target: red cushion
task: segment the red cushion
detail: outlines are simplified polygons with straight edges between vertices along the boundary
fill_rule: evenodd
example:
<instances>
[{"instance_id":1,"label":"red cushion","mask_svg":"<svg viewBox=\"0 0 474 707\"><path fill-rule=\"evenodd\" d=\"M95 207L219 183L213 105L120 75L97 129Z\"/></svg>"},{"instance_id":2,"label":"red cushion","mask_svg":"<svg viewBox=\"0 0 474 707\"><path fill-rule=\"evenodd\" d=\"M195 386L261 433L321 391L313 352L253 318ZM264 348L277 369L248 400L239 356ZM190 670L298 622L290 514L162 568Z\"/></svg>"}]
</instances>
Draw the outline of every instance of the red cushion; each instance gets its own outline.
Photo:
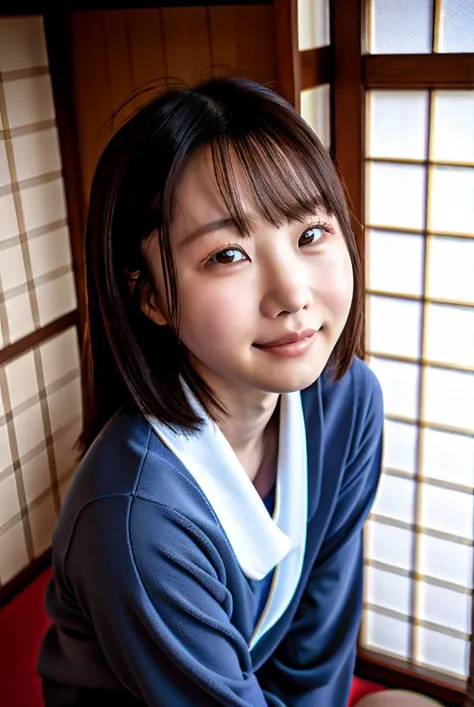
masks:
<instances>
[{"instance_id":1,"label":"red cushion","mask_svg":"<svg viewBox=\"0 0 474 707\"><path fill-rule=\"evenodd\" d=\"M44 571L12 600L0 610L0 669L1 703L2 707L42 707L41 686L40 679L36 672L36 665L39 645L50 621L43 606L46 586L51 576L51 568Z\"/></svg>"},{"instance_id":2,"label":"red cushion","mask_svg":"<svg viewBox=\"0 0 474 707\"><path fill-rule=\"evenodd\" d=\"M350 695L347 707L356 707L357 702L363 698L366 695L373 692L377 692L386 689L382 686L375 683L371 682L355 677L353 681Z\"/></svg>"},{"instance_id":3,"label":"red cushion","mask_svg":"<svg viewBox=\"0 0 474 707\"><path fill-rule=\"evenodd\" d=\"M40 680L36 672L36 664L39 645L50 621L43 606L46 587L53 572L49 567L0 611L0 676L2 707L16 707L23 705L30 707L42 707L41 686ZM385 689L381 686L355 677L347 707L355 707L357 701L367 694Z\"/></svg>"}]
</instances>

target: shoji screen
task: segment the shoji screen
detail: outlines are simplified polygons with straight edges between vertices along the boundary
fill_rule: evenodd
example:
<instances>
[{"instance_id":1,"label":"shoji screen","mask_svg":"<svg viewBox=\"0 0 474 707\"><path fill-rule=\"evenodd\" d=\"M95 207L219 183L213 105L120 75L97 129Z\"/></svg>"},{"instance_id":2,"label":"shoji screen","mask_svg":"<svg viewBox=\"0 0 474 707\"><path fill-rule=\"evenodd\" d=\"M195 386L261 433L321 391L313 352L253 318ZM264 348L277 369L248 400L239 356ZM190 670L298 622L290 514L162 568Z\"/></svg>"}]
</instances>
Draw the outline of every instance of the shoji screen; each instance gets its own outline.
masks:
<instances>
[{"instance_id":1,"label":"shoji screen","mask_svg":"<svg viewBox=\"0 0 474 707\"><path fill-rule=\"evenodd\" d=\"M57 130L42 20L37 17L0 18L0 586L7 583L49 547L51 534L64 491L75 465L74 443L80 430L81 413L78 346L76 328L76 296Z\"/></svg>"},{"instance_id":2,"label":"shoji screen","mask_svg":"<svg viewBox=\"0 0 474 707\"><path fill-rule=\"evenodd\" d=\"M316 57L311 57L312 50L321 50L329 46L330 42L329 11L329 0L298 0L298 27L299 47L302 65L305 63L305 52L310 64L321 65L328 57L322 54L322 62ZM302 78L303 88L301 92L301 113L303 117L312 127L325 147L330 148L331 144L330 103L330 85L328 81L328 77L324 77L324 67L319 76L315 75L313 80L315 85L305 87L305 74Z\"/></svg>"},{"instance_id":3,"label":"shoji screen","mask_svg":"<svg viewBox=\"0 0 474 707\"><path fill-rule=\"evenodd\" d=\"M465 679L468 674L473 582L474 400L474 90L440 90L428 87L414 90L372 90L367 93L366 170L367 342L369 363L383 385L386 409L384 475L366 531L366 589L361 646L455 678ZM474 3L458 0L385 2L374 0L370 8L370 40L373 53L474 52Z\"/></svg>"}]
</instances>

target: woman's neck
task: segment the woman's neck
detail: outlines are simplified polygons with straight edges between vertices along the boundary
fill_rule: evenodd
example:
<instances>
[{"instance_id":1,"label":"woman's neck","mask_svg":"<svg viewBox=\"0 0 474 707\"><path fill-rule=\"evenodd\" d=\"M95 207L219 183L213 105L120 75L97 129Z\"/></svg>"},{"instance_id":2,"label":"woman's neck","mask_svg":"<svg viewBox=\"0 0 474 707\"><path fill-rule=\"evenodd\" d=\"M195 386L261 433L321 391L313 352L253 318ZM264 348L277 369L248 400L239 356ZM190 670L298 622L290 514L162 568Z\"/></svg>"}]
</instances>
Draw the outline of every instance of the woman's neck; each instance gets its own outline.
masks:
<instances>
[{"instance_id":1,"label":"woman's neck","mask_svg":"<svg viewBox=\"0 0 474 707\"><path fill-rule=\"evenodd\" d=\"M261 405L252 407L226 404L229 415L218 425L228 441L249 477L253 481L259 471L263 458L273 457L273 448L278 442L278 434L275 434L276 416L276 410L279 396L275 395L272 399L263 401Z\"/></svg>"},{"instance_id":2,"label":"woman's neck","mask_svg":"<svg viewBox=\"0 0 474 707\"><path fill-rule=\"evenodd\" d=\"M252 389L226 381L216 375L209 369L204 367L197 360L193 360L193 364L197 371L226 411L227 415L220 415L217 424L229 443L251 481L254 480L262 464L263 459L267 465L268 460L276 458L276 452L278 448L278 412L279 394Z\"/></svg>"},{"instance_id":3,"label":"woman's neck","mask_svg":"<svg viewBox=\"0 0 474 707\"><path fill-rule=\"evenodd\" d=\"M274 424L278 417L277 407L279 400L279 394L234 387L219 385L219 381L208 381L212 391L227 411L227 415L221 417L217 424L229 443L249 477L253 481L261 465L264 454L266 458L272 455L272 447L278 446L278 435L275 431Z\"/></svg>"}]
</instances>

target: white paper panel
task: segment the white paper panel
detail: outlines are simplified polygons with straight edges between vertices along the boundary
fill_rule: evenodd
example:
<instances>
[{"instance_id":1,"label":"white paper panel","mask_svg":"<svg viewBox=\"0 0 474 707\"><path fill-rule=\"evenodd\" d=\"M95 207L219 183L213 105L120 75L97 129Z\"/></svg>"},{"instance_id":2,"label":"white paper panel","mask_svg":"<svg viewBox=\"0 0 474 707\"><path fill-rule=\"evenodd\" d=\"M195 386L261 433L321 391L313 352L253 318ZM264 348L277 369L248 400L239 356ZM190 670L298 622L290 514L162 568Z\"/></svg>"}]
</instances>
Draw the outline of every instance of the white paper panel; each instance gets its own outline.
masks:
<instances>
[{"instance_id":1,"label":"white paper panel","mask_svg":"<svg viewBox=\"0 0 474 707\"><path fill-rule=\"evenodd\" d=\"M372 508L374 514L408 523L414 523L415 519L415 494L416 486L414 481L386 474L383 474L380 481L375 501Z\"/></svg>"},{"instance_id":2,"label":"white paper panel","mask_svg":"<svg viewBox=\"0 0 474 707\"><path fill-rule=\"evenodd\" d=\"M37 447L44 444L45 434L40 406L37 403L20 414L16 414L14 418L14 425L16 434L19 456L23 456Z\"/></svg>"},{"instance_id":3,"label":"white paper panel","mask_svg":"<svg viewBox=\"0 0 474 707\"><path fill-rule=\"evenodd\" d=\"M41 452L26 462L22 462L21 469L27 503L30 503L46 491L50 487L51 483L50 465L46 450L42 450Z\"/></svg>"},{"instance_id":4,"label":"white paper panel","mask_svg":"<svg viewBox=\"0 0 474 707\"><path fill-rule=\"evenodd\" d=\"M470 0L442 0L440 31L439 51L455 53L474 52L474 3Z\"/></svg>"},{"instance_id":5,"label":"white paper panel","mask_svg":"<svg viewBox=\"0 0 474 707\"><path fill-rule=\"evenodd\" d=\"M368 93L367 156L383 158L419 159L425 159L427 154L428 106L428 91L372 91Z\"/></svg>"},{"instance_id":6,"label":"white paper panel","mask_svg":"<svg viewBox=\"0 0 474 707\"><path fill-rule=\"evenodd\" d=\"M424 575L469 588L472 588L472 547L444 540L421 533L420 538L419 571Z\"/></svg>"},{"instance_id":7,"label":"white paper panel","mask_svg":"<svg viewBox=\"0 0 474 707\"><path fill-rule=\"evenodd\" d=\"M420 581L417 585L418 599L418 618L429 622L466 633L470 633L471 615L471 597L467 594L463 594L456 592Z\"/></svg>"},{"instance_id":8,"label":"white paper panel","mask_svg":"<svg viewBox=\"0 0 474 707\"><path fill-rule=\"evenodd\" d=\"M428 266L428 277L427 292L430 297L463 302L474 303L474 279L471 275L474 271L474 239L431 237L430 242Z\"/></svg>"},{"instance_id":9,"label":"white paper panel","mask_svg":"<svg viewBox=\"0 0 474 707\"><path fill-rule=\"evenodd\" d=\"M425 169L421 166L384 163L374 163L368 162L366 175L367 183L367 223L371 226L385 226L393 228L399 227L409 229L421 230L424 225L425 195Z\"/></svg>"},{"instance_id":10,"label":"white paper panel","mask_svg":"<svg viewBox=\"0 0 474 707\"><path fill-rule=\"evenodd\" d=\"M48 340L40 346L45 384L47 386L79 368L79 353L77 335L75 328L70 328L57 336Z\"/></svg>"},{"instance_id":11,"label":"white paper panel","mask_svg":"<svg viewBox=\"0 0 474 707\"><path fill-rule=\"evenodd\" d=\"M5 140L0 140L0 187L6 186L10 184L10 173L5 144Z\"/></svg>"},{"instance_id":12,"label":"white paper panel","mask_svg":"<svg viewBox=\"0 0 474 707\"><path fill-rule=\"evenodd\" d=\"M370 16L372 21L370 29L370 52L375 53L390 54L413 53L429 53L432 49L432 0L398 0L394 2L383 0L371 0Z\"/></svg>"},{"instance_id":13,"label":"white paper panel","mask_svg":"<svg viewBox=\"0 0 474 707\"><path fill-rule=\"evenodd\" d=\"M36 77L6 82L3 85L5 96L10 129L54 119L54 106L50 75Z\"/></svg>"},{"instance_id":14,"label":"white paper panel","mask_svg":"<svg viewBox=\"0 0 474 707\"><path fill-rule=\"evenodd\" d=\"M418 428L412 425L386 420L384 426L384 455L383 462L384 466L390 468L415 474L417 463L416 457L417 451Z\"/></svg>"},{"instance_id":15,"label":"white paper panel","mask_svg":"<svg viewBox=\"0 0 474 707\"><path fill-rule=\"evenodd\" d=\"M421 295L423 286L424 248L422 235L408 234L379 231L370 229L367 234L367 284L370 289L401 294Z\"/></svg>"},{"instance_id":16,"label":"white paper panel","mask_svg":"<svg viewBox=\"0 0 474 707\"><path fill-rule=\"evenodd\" d=\"M24 189L20 193L24 214L26 229L31 230L39 227L44 226L57 220L65 218L67 214L64 187L62 179L59 179L36 186Z\"/></svg>"},{"instance_id":17,"label":"white paper panel","mask_svg":"<svg viewBox=\"0 0 474 707\"><path fill-rule=\"evenodd\" d=\"M12 409L14 409L22 403L32 397L36 396L38 392L38 386L33 353L31 350L26 353L12 360L5 365L5 371Z\"/></svg>"},{"instance_id":18,"label":"white paper panel","mask_svg":"<svg viewBox=\"0 0 474 707\"><path fill-rule=\"evenodd\" d=\"M376 296L368 296L368 323L367 330L369 351L416 358L421 355L421 320L422 310L421 303L402 299L387 298Z\"/></svg>"},{"instance_id":19,"label":"white paper panel","mask_svg":"<svg viewBox=\"0 0 474 707\"><path fill-rule=\"evenodd\" d=\"M41 236L33 238L29 242L29 249L33 276L37 278L70 264L72 260L70 241L68 229L64 227L52 231Z\"/></svg>"},{"instance_id":20,"label":"white paper panel","mask_svg":"<svg viewBox=\"0 0 474 707\"><path fill-rule=\"evenodd\" d=\"M468 367L474 366L474 308L460 307L450 307L445 305L429 304L426 313L426 344L425 357L431 361L443 363L450 363Z\"/></svg>"},{"instance_id":21,"label":"white paper panel","mask_svg":"<svg viewBox=\"0 0 474 707\"><path fill-rule=\"evenodd\" d=\"M407 658L410 652L409 643L409 624L371 611L365 611L365 635L368 647L375 648L403 657Z\"/></svg>"},{"instance_id":22,"label":"white paper panel","mask_svg":"<svg viewBox=\"0 0 474 707\"><path fill-rule=\"evenodd\" d=\"M376 375L381 384L384 396L385 413L416 419L418 412L418 380L420 368L417 364L386 360L371 357L370 362L370 366Z\"/></svg>"},{"instance_id":23,"label":"white paper panel","mask_svg":"<svg viewBox=\"0 0 474 707\"><path fill-rule=\"evenodd\" d=\"M29 295L27 292L9 299L5 303L5 308L8 322L11 344L32 332L34 326Z\"/></svg>"},{"instance_id":24,"label":"white paper panel","mask_svg":"<svg viewBox=\"0 0 474 707\"><path fill-rule=\"evenodd\" d=\"M473 503L471 494L446 489L422 483L421 490L421 512L420 521L422 526L449 534L456 535L468 539L472 539L473 533Z\"/></svg>"},{"instance_id":25,"label":"white paper panel","mask_svg":"<svg viewBox=\"0 0 474 707\"><path fill-rule=\"evenodd\" d=\"M313 129L324 146L329 149L331 142L330 115L330 87L328 83L314 88L305 90L301 92L301 115Z\"/></svg>"},{"instance_id":26,"label":"white paper panel","mask_svg":"<svg viewBox=\"0 0 474 707\"><path fill-rule=\"evenodd\" d=\"M474 437L452 434L426 428L423 432L423 449L422 472L424 476L460 484L471 488L474 487Z\"/></svg>"},{"instance_id":27,"label":"white paper panel","mask_svg":"<svg viewBox=\"0 0 474 707\"><path fill-rule=\"evenodd\" d=\"M28 557L22 523L18 522L0 536L0 580L4 585L28 565Z\"/></svg>"},{"instance_id":28,"label":"white paper panel","mask_svg":"<svg viewBox=\"0 0 474 707\"><path fill-rule=\"evenodd\" d=\"M26 274L22 252L20 244L17 244L5 249L0 253L0 280L3 293L7 293L8 291L25 283L26 279Z\"/></svg>"},{"instance_id":29,"label":"white paper panel","mask_svg":"<svg viewBox=\"0 0 474 707\"><path fill-rule=\"evenodd\" d=\"M298 30L299 50L305 50L320 47L328 45L330 40L329 25L329 0L298 0Z\"/></svg>"},{"instance_id":30,"label":"white paper panel","mask_svg":"<svg viewBox=\"0 0 474 707\"><path fill-rule=\"evenodd\" d=\"M0 473L9 467L12 463L11 453L7 425L5 422L4 424L0 424ZM0 415L1 413L1 407L2 407L0 402Z\"/></svg>"},{"instance_id":31,"label":"white paper panel","mask_svg":"<svg viewBox=\"0 0 474 707\"><path fill-rule=\"evenodd\" d=\"M418 661L432 667L438 668L444 671L452 673L460 677L465 677L468 673L468 665L469 645L467 641L419 627L418 630L418 636L419 654L415 656Z\"/></svg>"},{"instance_id":32,"label":"white paper panel","mask_svg":"<svg viewBox=\"0 0 474 707\"><path fill-rule=\"evenodd\" d=\"M428 219L429 229L436 233L445 233L449 235L456 233L474 235L474 169L470 168L440 166L431 168L431 194L429 204Z\"/></svg>"},{"instance_id":33,"label":"white paper panel","mask_svg":"<svg viewBox=\"0 0 474 707\"><path fill-rule=\"evenodd\" d=\"M52 172L61 171L61 161L58 134L56 127L50 129L19 136L12 139L12 145L18 182Z\"/></svg>"},{"instance_id":34,"label":"white paper panel","mask_svg":"<svg viewBox=\"0 0 474 707\"><path fill-rule=\"evenodd\" d=\"M73 272L71 271L61 277L41 285L36 288L40 321L41 325L43 326L75 309L77 305L75 282Z\"/></svg>"},{"instance_id":35,"label":"white paper panel","mask_svg":"<svg viewBox=\"0 0 474 707\"><path fill-rule=\"evenodd\" d=\"M48 396L48 403L52 428L53 432L62 426L76 419L81 413L81 392L80 379L76 377L73 381Z\"/></svg>"},{"instance_id":36,"label":"white paper panel","mask_svg":"<svg viewBox=\"0 0 474 707\"><path fill-rule=\"evenodd\" d=\"M0 525L4 524L20 511L20 507L15 476L12 473L0 482Z\"/></svg>"},{"instance_id":37,"label":"white paper panel","mask_svg":"<svg viewBox=\"0 0 474 707\"><path fill-rule=\"evenodd\" d=\"M42 17L38 15L29 17L14 17L0 23L0 66L3 72L44 66L48 64Z\"/></svg>"},{"instance_id":38,"label":"white paper panel","mask_svg":"<svg viewBox=\"0 0 474 707\"><path fill-rule=\"evenodd\" d=\"M427 367L425 373L425 385L424 416L427 421L470 430L474 430L474 373L464 373Z\"/></svg>"},{"instance_id":39,"label":"white paper panel","mask_svg":"<svg viewBox=\"0 0 474 707\"><path fill-rule=\"evenodd\" d=\"M367 589L366 600L371 604L407 615L409 615L411 610L410 606L411 598L411 579L391 572L387 572L371 567L367 567L365 577L366 585Z\"/></svg>"},{"instance_id":40,"label":"white paper panel","mask_svg":"<svg viewBox=\"0 0 474 707\"><path fill-rule=\"evenodd\" d=\"M474 91L434 91L434 111L433 116L431 158L436 161L461 162L474 162Z\"/></svg>"},{"instance_id":41,"label":"white paper panel","mask_svg":"<svg viewBox=\"0 0 474 707\"><path fill-rule=\"evenodd\" d=\"M412 561L413 543L414 537L411 531L406 530L369 520L366 525L367 527L366 539L367 543L367 550L366 557L401 569L408 570L412 569Z\"/></svg>"},{"instance_id":42,"label":"white paper panel","mask_svg":"<svg viewBox=\"0 0 474 707\"><path fill-rule=\"evenodd\" d=\"M12 194L8 194L0 197L0 222L2 226L0 230L0 242L4 241L17 235L19 231L15 207Z\"/></svg>"}]
</instances>

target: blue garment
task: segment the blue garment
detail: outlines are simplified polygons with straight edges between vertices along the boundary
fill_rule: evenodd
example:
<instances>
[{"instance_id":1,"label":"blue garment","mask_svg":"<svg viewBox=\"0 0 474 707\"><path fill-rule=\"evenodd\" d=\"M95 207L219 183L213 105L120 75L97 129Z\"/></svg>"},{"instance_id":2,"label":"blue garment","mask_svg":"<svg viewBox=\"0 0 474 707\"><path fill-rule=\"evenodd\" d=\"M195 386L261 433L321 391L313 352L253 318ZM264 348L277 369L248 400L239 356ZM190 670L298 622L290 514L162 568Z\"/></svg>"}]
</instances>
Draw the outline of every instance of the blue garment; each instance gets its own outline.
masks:
<instances>
[{"instance_id":1,"label":"blue garment","mask_svg":"<svg viewBox=\"0 0 474 707\"><path fill-rule=\"evenodd\" d=\"M188 471L160 440L140 413L124 409L107 425L81 463L67 495L53 538L54 578L47 591L47 609L54 621L42 644L37 671L47 680L46 706L92 704L91 694L104 704L139 704L187 707L245 706L260 707L343 707L346 703L354 667L356 643L362 606L362 528L373 501L379 479L382 445L383 406L380 386L368 367L357 358L343 379L335 383L326 372L301 394L306 430L308 462L308 516L305 554L301 575L292 599L283 616L248 650L258 611L258 600L205 496ZM70 695L62 702L61 689Z\"/></svg>"},{"instance_id":2,"label":"blue garment","mask_svg":"<svg viewBox=\"0 0 474 707\"><path fill-rule=\"evenodd\" d=\"M262 580L253 582L253 586L257 607L256 620L259 619L265 607L265 605L269 595L274 572L270 571ZM270 516L272 516L274 510L276 486L275 484L268 495L263 500L266 508Z\"/></svg>"}]
</instances>

